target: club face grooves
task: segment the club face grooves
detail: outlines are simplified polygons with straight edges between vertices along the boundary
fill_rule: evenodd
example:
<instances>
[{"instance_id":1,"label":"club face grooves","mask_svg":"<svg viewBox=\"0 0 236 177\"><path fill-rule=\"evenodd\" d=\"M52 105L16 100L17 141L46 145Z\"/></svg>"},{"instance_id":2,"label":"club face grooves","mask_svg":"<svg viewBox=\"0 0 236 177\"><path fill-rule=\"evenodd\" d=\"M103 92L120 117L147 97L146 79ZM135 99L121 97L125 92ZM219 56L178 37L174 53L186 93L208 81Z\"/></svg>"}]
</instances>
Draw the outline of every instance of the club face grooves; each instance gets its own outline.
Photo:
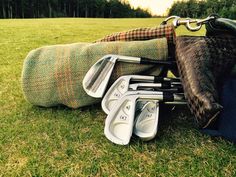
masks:
<instances>
[{"instance_id":1,"label":"club face grooves","mask_svg":"<svg viewBox=\"0 0 236 177\"><path fill-rule=\"evenodd\" d=\"M88 77L86 83L85 81L85 85L84 83L86 89L90 89L94 84L94 83L97 79L104 68L109 60L107 59L103 59L105 60L99 61L95 64L94 64L93 68L95 68L93 72L91 72L89 73L92 73L91 76ZM101 61L101 63L97 68L97 66ZM89 70L91 71L91 69Z\"/></svg>"},{"instance_id":2,"label":"club face grooves","mask_svg":"<svg viewBox=\"0 0 236 177\"><path fill-rule=\"evenodd\" d=\"M111 77L109 76L110 74L108 76L109 71L111 71L111 70L115 64L116 63L110 62L112 61L108 61L107 60L106 65L100 73L93 84L92 84L91 88L90 88L92 92L96 92L99 87L104 80L108 80L106 79L104 78L106 77Z\"/></svg>"}]
</instances>

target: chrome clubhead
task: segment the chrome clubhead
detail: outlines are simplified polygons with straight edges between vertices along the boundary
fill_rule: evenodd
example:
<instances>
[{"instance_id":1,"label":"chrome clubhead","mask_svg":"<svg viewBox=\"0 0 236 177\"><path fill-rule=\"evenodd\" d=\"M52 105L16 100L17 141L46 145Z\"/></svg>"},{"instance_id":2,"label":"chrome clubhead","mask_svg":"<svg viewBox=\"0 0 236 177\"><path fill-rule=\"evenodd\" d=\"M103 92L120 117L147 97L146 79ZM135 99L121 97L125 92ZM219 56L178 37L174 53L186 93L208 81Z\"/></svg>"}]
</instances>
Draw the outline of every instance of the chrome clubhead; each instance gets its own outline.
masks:
<instances>
[{"instance_id":1,"label":"chrome clubhead","mask_svg":"<svg viewBox=\"0 0 236 177\"><path fill-rule=\"evenodd\" d=\"M159 111L159 101L148 101L143 107L140 114L137 116L135 121L134 128L134 134L136 135L144 141L148 141L154 138L156 135L158 129Z\"/></svg>"},{"instance_id":2,"label":"chrome clubhead","mask_svg":"<svg viewBox=\"0 0 236 177\"><path fill-rule=\"evenodd\" d=\"M86 93L91 96L96 98L100 98L103 96L107 86L109 80L116 62L117 58L116 56L110 55L106 55L95 63L89 70L86 74L83 80L83 87Z\"/></svg>"},{"instance_id":3,"label":"chrome clubhead","mask_svg":"<svg viewBox=\"0 0 236 177\"><path fill-rule=\"evenodd\" d=\"M182 87L180 82L173 82L172 86L170 83L170 89L156 89L163 87L163 83L141 83L129 84L131 79L130 77L122 77L122 78L117 80L110 88L105 95L101 103L103 111L108 114L109 112L116 103L118 99L131 90L135 91L140 88L142 89L138 91L140 92L135 92L135 94L140 94L142 90L143 91L146 91L141 93L145 94L157 94L158 92L159 91L164 92L162 91L173 92L179 92L180 88ZM151 81L151 78L147 78L150 79L149 82ZM175 85L176 83L176 87L175 89ZM138 78L140 79L142 77ZM144 78L144 77L142 78L143 80Z\"/></svg>"},{"instance_id":4,"label":"chrome clubhead","mask_svg":"<svg viewBox=\"0 0 236 177\"><path fill-rule=\"evenodd\" d=\"M96 62L89 70L86 74L83 80L83 87L86 93L91 96L96 98L100 98L103 96L109 81L110 77L115 65L116 61L119 61L129 63L150 64L160 65L171 66L176 66L176 62L155 59L151 59L142 57L134 57L128 56L114 55L110 54L105 56L101 59Z\"/></svg>"},{"instance_id":5,"label":"chrome clubhead","mask_svg":"<svg viewBox=\"0 0 236 177\"><path fill-rule=\"evenodd\" d=\"M104 133L107 138L115 144L126 145L128 144L132 135L135 116L136 104L137 100L148 100L146 99L168 103L175 102L175 104L187 104L184 100L184 96L182 95L173 94L165 95L164 94L156 95L150 94L152 95L131 95L133 94L124 96L118 100L117 104L112 109L108 115L106 119L105 124Z\"/></svg>"},{"instance_id":6,"label":"chrome clubhead","mask_svg":"<svg viewBox=\"0 0 236 177\"><path fill-rule=\"evenodd\" d=\"M139 91L135 90L137 91L128 91L124 92L124 94L117 95L116 92L110 97L108 98L110 99L104 99L107 97L104 97L101 104L102 106L103 111L107 114L111 111L114 106L117 106L117 103L119 99L128 95L141 95L139 94L146 95L163 95L163 92L154 91L138 90ZM139 110L144 103L145 105L145 100L140 100L138 106L139 104L138 108Z\"/></svg>"},{"instance_id":7,"label":"chrome clubhead","mask_svg":"<svg viewBox=\"0 0 236 177\"><path fill-rule=\"evenodd\" d=\"M142 58L136 57L127 56L108 54L110 55L106 55L96 62L89 70L86 74L83 80L83 87L86 93L91 96L96 98L100 98L103 96L106 89L113 70L116 62L118 61L130 63L140 63L141 59Z\"/></svg>"}]
</instances>

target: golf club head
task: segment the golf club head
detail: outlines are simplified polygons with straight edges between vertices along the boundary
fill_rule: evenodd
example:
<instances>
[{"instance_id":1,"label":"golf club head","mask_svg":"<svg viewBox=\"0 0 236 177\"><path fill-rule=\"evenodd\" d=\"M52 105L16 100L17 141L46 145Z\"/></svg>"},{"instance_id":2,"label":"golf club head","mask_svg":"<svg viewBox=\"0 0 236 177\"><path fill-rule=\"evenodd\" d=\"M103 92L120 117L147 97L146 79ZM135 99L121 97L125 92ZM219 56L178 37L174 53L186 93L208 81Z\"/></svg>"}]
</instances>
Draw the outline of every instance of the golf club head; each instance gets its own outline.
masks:
<instances>
[{"instance_id":1,"label":"golf club head","mask_svg":"<svg viewBox=\"0 0 236 177\"><path fill-rule=\"evenodd\" d=\"M123 94L129 90L129 86L131 82L146 82L151 83L155 82L155 76L134 75L133 75L126 75L119 77L112 85L106 93L102 101L102 107L104 111L104 112L108 113L109 112L109 108L107 107L111 107ZM178 82L180 80L178 79L174 79L174 81ZM109 105L111 106L108 106Z\"/></svg>"},{"instance_id":2,"label":"golf club head","mask_svg":"<svg viewBox=\"0 0 236 177\"><path fill-rule=\"evenodd\" d=\"M116 144L123 145L127 145L129 142L132 135L133 126L135 113L135 106L136 98L135 96L131 96L124 99L123 98L121 103L120 101L119 107L114 108L111 112L107 117L105 123L104 133L107 138L108 139L112 142Z\"/></svg>"},{"instance_id":3,"label":"golf club head","mask_svg":"<svg viewBox=\"0 0 236 177\"><path fill-rule=\"evenodd\" d=\"M83 80L83 87L86 93L91 96L96 98L100 98L103 96L109 81L111 75L115 65L116 61L126 62L131 63L140 63L141 58L137 57L126 56L109 54L110 55L106 55L96 62L89 70L86 74Z\"/></svg>"},{"instance_id":4,"label":"golf club head","mask_svg":"<svg viewBox=\"0 0 236 177\"><path fill-rule=\"evenodd\" d=\"M119 92L119 95L117 91L118 90L114 90L115 92L111 95L112 96L107 98L109 99L105 99L108 97L104 97L101 104L102 106L103 111L107 114L109 114L109 113L112 109L112 107L117 105L117 101L122 97L126 96L127 95L136 95L141 94L146 95L146 94L148 95L153 94L151 95L160 94L162 95L163 94L162 92L154 91L138 90L122 92L123 93ZM142 106L144 104L141 100L140 102L140 106L138 108L139 110L141 105Z\"/></svg>"},{"instance_id":5,"label":"golf club head","mask_svg":"<svg viewBox=\"0 0 236 177\"><path fill-rule=\"evenodd\" d=\"M83 80L83 87L86 93L91 96L96 98L100 98L103 96L109 81L111 75L115 65L117 59L116 56L110 55L106 55L95 63L89 70L86 74Z\"/></svg>"},{"instance_id":6,"label":"golf club head","mask_svg":"<svg viewBox=\"0 0 236 177\"><path fill-rule=\"evenodd\" d=\"M141 138L144 141L148 141L154 138L156 135L158 127L159 113L159 101L148 101L143 107L140 114L137 116L135 121L134 128L134 134Z\"/></svg>"},{"instance_id":7,"label":"golf club head","mask_svg":"<svg viewBox=\"0 0 236 177\"><path fill-rule=\"evenodd\" d=\"M171 102L171 100L175 101L176 103L180 103L187 102L183 101L184 99L184 95L170 94L166 97L164 94L156 95L139 95L131 94L129 95L123 96L123 97L119 99L116 105L116 107L115 105L107 116L105 123L104 133L107 138L108 139L112 142L116 144L122 145L126 145L129 144L130 139L132 135L134 122L136 106L136 102L139 98L141 100L139 101L150 99L150 100L154 100L162 102L163 101L167 101Z\"/></svg>"},{"instance_id":8,"label":"golf club head","mask_svg":"<svg viewBox=\"0 0 236 177\"><path fill-rule=\"evenodd\" d=\"M123 96L126 92L129 92L130 88L134 91L138 89L138 88L142 88L143 89L138 91L146 91L148 92L143 92L143 94L152 94L151 91L154 94L158 94L155 92L158 92L158 87L162 87L164 85L161 83L141 83L129 84L131 79L130 77L122 77L121 79L117 79L116 81L110 88L105 95L101 103L103 111L104 111L107 115L114 105L116 105L117 100ZM182 87L180 82L175 82L172 87L173 87L172 89L160 89L159 91L163 92L163 91L176 93L180 91L178 90L182 90L179 88ZM174 88L174 85L176 85L179 87L175 88ZM139 92L135 92L135 94L140 94Z\"/></svg>"},{"instance_id":9,"label":"golf club head","mask_svg":"<svg viewBox=\"0 0 236 177\"><path fill-rule=\"evenodd\" d=\"M149 101L150 100L140 100L142 101L137 100L136 105L136 111L135 109L136 113L136 116L140 113L143 108Z\"/></svg>"}]
</instances>

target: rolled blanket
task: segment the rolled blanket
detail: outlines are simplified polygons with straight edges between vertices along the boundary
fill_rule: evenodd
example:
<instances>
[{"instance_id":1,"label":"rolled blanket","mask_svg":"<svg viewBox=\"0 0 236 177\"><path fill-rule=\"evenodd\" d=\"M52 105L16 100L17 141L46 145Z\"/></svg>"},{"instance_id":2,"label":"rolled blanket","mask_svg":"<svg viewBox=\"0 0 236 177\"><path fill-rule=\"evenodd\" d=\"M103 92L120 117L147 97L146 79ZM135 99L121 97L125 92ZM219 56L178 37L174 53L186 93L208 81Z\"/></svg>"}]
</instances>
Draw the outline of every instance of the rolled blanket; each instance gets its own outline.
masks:
<instances>
[{"instance_id":1,"label":"rolled blanket","mask_svg":"<svg viewBox=\"0 0 236 177\"><path fill-rule=\"evenodd\" d=\"M236 62L236 37L218 36L216 37L177 37L176 42L176 53L177 63L179 70L186 98L187 98L190 109L195 116L196 117L196 121L199 127L204 128L208 127L217 117L221 111L222 107L219 102L219 94L224 81L227 76L229 76Z\"/></svg>"},{"instance_id":2,"label":"rolled blanket","mask_svg":"<svg viewBox=\"0 0 236 177\"><path fill-rule=\"evenodd\" d=\"M79 43L64 45L59 45L43 47L32 51L29 53L24 62L22 76L22 87L25 98L32 104L47 107L54 106L62 104L72 108L76 108L93 104L98 102L101 100L89 97L84 91L82 87L82 81L86 73L95 62L106 54L116 54L141 57L145 57L155 59L161 59L166 60L168 56L168 50L166 37L165 38L157 39L145 41L123 42L117 42L87 43ZM161 73L161 68L151 65L145 65L122 63L118 62L112 75L112 79L113 81L121 75L130 74L137 74L145 71L149 73L155 70L156 74Z\"/></svg>"}]
</instances>

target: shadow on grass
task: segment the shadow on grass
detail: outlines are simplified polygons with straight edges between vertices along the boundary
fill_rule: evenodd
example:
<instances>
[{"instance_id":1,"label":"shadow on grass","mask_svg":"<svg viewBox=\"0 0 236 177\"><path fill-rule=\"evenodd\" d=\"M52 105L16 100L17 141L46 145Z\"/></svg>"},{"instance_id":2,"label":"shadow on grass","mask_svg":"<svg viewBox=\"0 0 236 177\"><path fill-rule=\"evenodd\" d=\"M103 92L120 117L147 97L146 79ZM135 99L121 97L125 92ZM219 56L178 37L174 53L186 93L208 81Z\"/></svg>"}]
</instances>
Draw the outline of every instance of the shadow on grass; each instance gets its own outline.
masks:
<instances>
[{"instance_id":1,"label":"shadow on grass","mask_svg":"<svg viewBox=\"0 0 236 177\"><path fill-rule=\"evenodd\" d=\"M80 115L83 113L87 114L88 116L86 117L90 117L93 120L95 120L99 115L101 109L99 104L95 104L95 105L88 106L76 109L70 108L66 106L62 105L60 105L52 107L46 107L36 106L32 105L28 107L28 109L24 112L29 112L41 114L50 113L50 114L52 118L57 118L52 115L64 114L62 115L66 114L67 116L63 117L69 121L72 119L67 119L69 115L75 115L73 116Z\"/></svg>"},{"instance_id":2,"label":"shadow on grass","mask_svg":"<svg viewBox=\"0 0 236 177\"><path fill-rule=\"evenodd\" d=\"M130 143L131 147L133 145L137 146L145 144L156 144L160 145L164 143L167 148L173 148L180 143L184 143L188 142L191 143L192 138L198 138L203 141L209 139L216 143L222 142L222 138L216 138L205 135L200 132L194 122L194 117L186 105L180 105L176 106L168 105L161 105L159 119L157 136L152 141L144 142L136 136L132 136ZM35 106L29 106L25 113L33 116L37 119L43 117L39 115L43 115L44 119L56 119L54 120L62 119L68 123L75 126L77 125L81 126L81 124L85 123L84 126L90 125L90 128L95 128L92 126L99 126L100 128L104 126L104 122L106 115L102 110L100 104L93 105L76 109L72 109L62 105L48 108ZM199 140L198 143L202 143Z\"/></svg>"}]
</instances>

